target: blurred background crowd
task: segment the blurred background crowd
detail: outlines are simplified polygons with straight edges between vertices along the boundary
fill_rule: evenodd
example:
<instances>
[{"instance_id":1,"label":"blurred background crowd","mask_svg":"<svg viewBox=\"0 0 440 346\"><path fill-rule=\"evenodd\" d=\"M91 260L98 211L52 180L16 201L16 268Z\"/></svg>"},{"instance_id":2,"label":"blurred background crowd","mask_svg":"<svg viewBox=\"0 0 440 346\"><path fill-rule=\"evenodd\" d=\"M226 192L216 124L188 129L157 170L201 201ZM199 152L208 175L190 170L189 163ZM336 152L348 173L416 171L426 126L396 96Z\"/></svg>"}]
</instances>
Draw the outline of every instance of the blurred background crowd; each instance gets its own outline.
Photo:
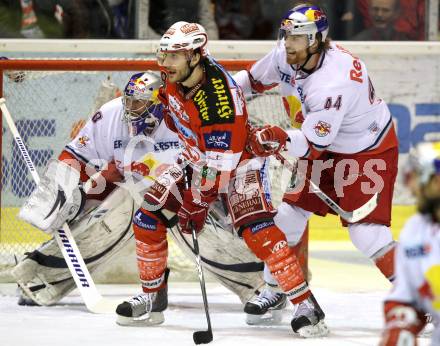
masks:
<instances>
[{"instance_id":1,"label":"blurred background crowd","mask_svg":"<svg viewBox=\"0 0 440 346\"><path fill-rule=\"evenodd\" d=\"M170 25L179 20L201 23L207 29L210 39L241 40L269 40L276 39L281 16L293 5L293 0L0 0L0 38L92 38L115 39L158 39ZM330 36L337 40L425 40L425 0L320 0L315 2L326 11L330 24Z\"/></svg>"}]
</instances>

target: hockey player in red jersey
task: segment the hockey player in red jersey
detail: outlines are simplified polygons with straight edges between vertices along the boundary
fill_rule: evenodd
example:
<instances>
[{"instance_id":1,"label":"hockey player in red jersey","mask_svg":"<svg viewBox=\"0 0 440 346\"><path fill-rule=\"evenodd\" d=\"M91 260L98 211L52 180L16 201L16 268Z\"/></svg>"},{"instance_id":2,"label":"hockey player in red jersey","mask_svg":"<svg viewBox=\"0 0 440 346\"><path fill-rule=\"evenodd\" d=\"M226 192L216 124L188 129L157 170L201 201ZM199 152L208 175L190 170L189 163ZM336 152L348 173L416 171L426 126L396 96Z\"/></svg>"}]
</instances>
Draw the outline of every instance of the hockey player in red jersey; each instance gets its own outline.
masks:
<instances>
[{"instance_id":1,"label":"hockey player in red jersey","mask_svg":"<svg viewBox=\"0 0 440 346\"><path fill-rule=\"evenodd\" d=\"M150 301L154 303L158 291L166 285L165 272L167 257L166 225L169 220L166 211L176 214L181 231L190 234L192 226L198 232L202 229L211 203L220 194L230 213L235 229L255 255L265 262L282 289L293 304L307 306L301 315L295 316L291 323L293 330L304 336L325 336L329 332L324 322L324 314L314 298L305 281L296 257L287 245L286 237L274 224L273 218L276 212L273 208L263 180L266 173L264 159L254 157L245 151L248 129L248 123L246 107L241 91L228 73L207 52L208 37L203 27L195 23L177 22L168 29L161 39L158 55L158 62L162 69L165 83L159 94L168 111L165 117L168 126L176 132L184 145L182 160L161 175L145 195L144 205L134 215L134 231L144 243L143 254L148 274L144 279L144 292L149 293ZM191 190L184 189L184 174L190 176ZM186 169L182 168L183 163L187 164Z\"/></svg>"},{"instance_id":2,"label":"hockey player in red jersey","mask_svg":"<svg viewBox=\"0 0 440 346\"><path fill-rule=\"evenodd\" d=\"M439 303L440 295L440 142L434 143L421 143L411 151L408 164L405 168L405 182L417 200L418 213L409 219L405 225L400 235L395 257L396 275L392 290L385 300L384 306L385 322L385 329L380 346L397 346L402 345L417 346L417 335L425 326L428 314L432 317L435 328L432 335L432 346L440 346L440 307Z\"/></svg>"},{"instance_id":3,"label":"hockey player in red jersey","mask_svg":"<svg viewBox=\"0 0 440 346\"><path fill-rule=\"evenodd\" d=\"M103 104L79 131L73 140L67 144L57 160L51 160L46 171L37 187L22 207L19 216L50 234L67 220L90 272L98 271L102 266L129 242L133 236L132 227L132 214L143 200L143 193L164 170L173 165L182 148L177 134L169 129L163 120L164 107L157 97L162 81L159 75L149 71L132 75L123 91L123 95ZM240 239L230 245L231 239L236 239L232 234L232 227L220 201L215 201L215 208L210 210L210 221L199 240L205 270L214 279L236 294L244 303L264 284L261 275L262 264ZM62 265L61 249L53 239L28 254L10 271L23 292L19 304L53 305L76 287L67 265ZM167 307L167 296L165 288L160 294L160 299L156 299L153 314L145 315L146 295L141 293L121 303L117 308L117 324L143 326L163 322L163 312ZM176 227L169 227L169 233L174 243L188 258L192 260L192 247L186 236L181 234ZM136 233L136 248L141 252L137 258L139 265L141 283L149 271L142 253L144 246ZM91 190L84 188L88 195L78 191L93 180L97 185ZM65 184L65 175L71 177L72 184ZM59 197L63 192L66 196L65 203ZM82 212L76 214L81 205L85 205ZM215 244L209 248L204 244ZM97 169L100 175L93 174Z\"/></svg>"},{"instance_id":4,"label":"hockey player in red jersey","mask_svg":"<svg viewBox=\"0 0 440 346\"><path fill-rule=\"evenodd\" d=\"M393 260L395 244L390 231L391 207L394 185L397 172L398 144L391 115L385 102L377 97L365 65L360 59L327 38L329 27L324 11L318 7L307 3L301 3L288 11L281 21L280 36L276 47L247 71L241 71L233 77L247 95L253 92L263 92L278 84L292 122L298 128L285 131L276 126L269 126L253 131L250 141L253 153L263 156L275 154L286 148L290 155L301 159L307 168L309 178L344 209L350 211L360 207L375 194L379 193L378 205L372 213L358 222L349 224L342 219L343 226L347 226L352 242L364 255L373 260L381 272L391 281L394 275ZM276 224L283 230L291 246L298 242L310 216L314 213L323 216L332 211L309 188L306 182L304 188L286 192L275 219Z\"/></svg>"}]
</instances>

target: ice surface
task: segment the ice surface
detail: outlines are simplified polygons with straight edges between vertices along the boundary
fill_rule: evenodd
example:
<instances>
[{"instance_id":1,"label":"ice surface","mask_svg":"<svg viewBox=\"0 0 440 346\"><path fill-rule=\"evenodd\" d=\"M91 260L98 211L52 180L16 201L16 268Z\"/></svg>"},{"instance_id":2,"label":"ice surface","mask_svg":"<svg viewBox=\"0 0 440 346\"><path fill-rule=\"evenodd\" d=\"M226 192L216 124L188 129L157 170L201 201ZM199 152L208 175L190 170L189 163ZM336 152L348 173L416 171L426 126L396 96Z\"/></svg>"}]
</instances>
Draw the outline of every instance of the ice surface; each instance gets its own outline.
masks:
<instances>
[{"instance_id":1,"label":"ice surface","mask_svg":"<svg viewBox=\"0 0 440 346\"><path fill-rule=\"evenodd\" d=\"M339 256L345 249L336 249L332 246L327 249L319 249L326 254L325 259L312 253L311 267L313 275L312 286L315 295L326 313L326 320L331 332L330 336L322 339L301 339L295 336L289 327L291 308L285 311L282 324L270 327L259 327L246 325L241 303L237 297L218 284L212 282L208 283L207 290L215 341L211 345L269 346L284 345L313 345L336 346L377 345L383 325L382 310L382 301L389 287L388 283L384 280L373 266L355 260L354 252L348 249L345 256L332 258L331 251L338 251ZM58 305L51 307L24 307L16 305L15 288L14 284L0 284L0 346L36 346L111 345L146 346L173 345L184 346L193 344L192 333L197 330L206 330L206 323L200 289L198 282L184 283L171 281L169 287L169 307L165 314L165 323L155 327L123 327L116 325L114 315L95 315L87 311L76 291L61 301ZM98 285L99 290L105 297L124 299L138 293L138 285ZM429 345L429 338L423 337L418 341L421 346Z\"/></svg>"}]
</instances>

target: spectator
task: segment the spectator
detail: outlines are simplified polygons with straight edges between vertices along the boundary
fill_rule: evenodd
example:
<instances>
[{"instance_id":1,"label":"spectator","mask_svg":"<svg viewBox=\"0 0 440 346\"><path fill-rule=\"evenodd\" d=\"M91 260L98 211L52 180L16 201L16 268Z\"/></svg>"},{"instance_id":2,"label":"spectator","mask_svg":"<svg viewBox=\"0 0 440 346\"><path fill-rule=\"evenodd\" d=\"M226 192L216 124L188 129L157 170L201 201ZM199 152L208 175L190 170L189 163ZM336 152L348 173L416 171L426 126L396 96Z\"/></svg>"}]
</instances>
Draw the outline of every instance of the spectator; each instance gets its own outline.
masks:
<instances>
[{"instance_id":1,"label":"spectator","mask_svg":"<svg viewBox=\"0 0 440 346\"><path fill-rule=\"evenodd\" d=\"M400 6L398 0L369 0L369 17L370 15L372 25L352 38L354 40L408 40L409 38L405 33L397 31L395 28L395 22L399 15Z\"/></svg>"},{"instance_id":2,"label":"spectator","mask_svg":"<svg viewBox=\"0 0 440 346\"><path fill-rule=\"evenodd\" d=\"M161 35L174 23L178 21L196 22L204 26L210 40L215 40L219 38L217 26L214 19L214 6L210 0L164 0L160 1L149 1L150 10L149 21L148 23L155 32Z\"/></svg>"},{"instance_id":3,"label":"spectator","mask_svg":"<svg viewBox=\"0 0 440 346\"><path fill-rule=\"evenodd\" d=\"M399 18L395 22L394 28L398 31L404 33L408 40L425 40L425 0L400 0L400 7L401 9Z\"/></svg>"}]
</instances>

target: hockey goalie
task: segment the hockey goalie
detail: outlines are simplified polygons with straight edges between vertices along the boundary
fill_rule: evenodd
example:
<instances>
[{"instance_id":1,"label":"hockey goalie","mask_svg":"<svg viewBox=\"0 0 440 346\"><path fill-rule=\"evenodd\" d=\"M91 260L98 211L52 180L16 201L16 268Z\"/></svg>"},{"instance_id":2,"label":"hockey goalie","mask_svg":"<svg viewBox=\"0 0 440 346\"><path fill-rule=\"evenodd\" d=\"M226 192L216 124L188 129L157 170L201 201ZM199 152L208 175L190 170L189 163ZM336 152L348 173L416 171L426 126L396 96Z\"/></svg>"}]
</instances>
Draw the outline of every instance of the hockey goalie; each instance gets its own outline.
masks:
<instances>
[{"instance_id":1,"label":"hockey goalie","mask_svg":"<svg viewBox=\"0 0 440 346\"><path fill-rule=\"evenodd\" d=\"M64 222L68 222L90 272L97 271L133 238L132 225L133 214L142 202L145 189L152 185L157 177L167 170L182 149L177 135L166 127L163 118L164 107L156 96L162 80L152 72L134 74L127 83L122 96L105 103L89 120L72 141L66 145L57 160L50 160L40 183L22 207L19 213L21 219L50 234L61 227ZM238 295L242 302L246 302L265 283L262 279L262 263L233 232L229 215L219 199L211 206L207 223L199 239L202 259L205 270L226 287ZM12 271L22 293L18 304L53 305L75 288L75 283L56 243L53 239L27 255ZM153 314L146 314L146 295L142 293L120 304L117 309L118 323L122 325L149 325L163 322L163 312L167 307L167 291L165 285L152 309ZM135 233L137 262L143 292L148 292L149 279L155 269L148 264L155 260L146 256L145 248L149 246ZM161 216L171 236L186 256L193 257L191 236L178 232L174 227L177 221L176 215L163 209ZM168 269L165 274L165 283L168 276Z\"/></svg>"}]
</instances>

